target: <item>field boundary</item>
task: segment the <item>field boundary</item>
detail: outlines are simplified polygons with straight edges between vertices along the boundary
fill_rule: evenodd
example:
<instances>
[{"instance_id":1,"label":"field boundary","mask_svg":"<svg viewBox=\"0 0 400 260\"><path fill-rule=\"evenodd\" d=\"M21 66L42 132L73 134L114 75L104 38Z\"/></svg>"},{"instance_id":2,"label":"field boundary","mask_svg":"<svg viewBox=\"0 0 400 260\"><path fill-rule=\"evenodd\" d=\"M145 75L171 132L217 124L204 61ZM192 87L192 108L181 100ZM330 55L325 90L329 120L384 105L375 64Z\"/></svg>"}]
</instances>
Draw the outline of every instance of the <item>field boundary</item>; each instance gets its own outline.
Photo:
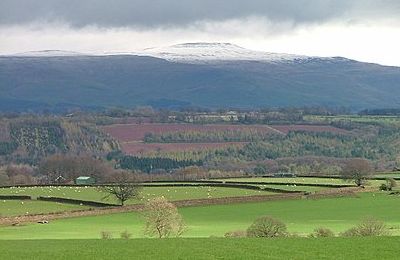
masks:
<instances>
[{"instance_id":1,"label":"field boundary","mask_svg":"<svg viewBox=\"0 0 400 260\"><path fill-rule=\"evenodd\" d=\"M95 201L83 200L67 198L55 197L40 196L36 198L39 201L57 202L59 203L68 204L81 205L85 206L104 207L110 207L119 206L115 204L114 204L99 202Z\"/></svg>"},{"instance_id":2,"label":"field boundary","mask_svg":"<svg viewBox=\"0 0 400 260\"><path fill-rule=\"evenodd\" d=\"M0 195L0 200L32 200L32 197L28 195Z\"/></svg>"},{"instance_id":3,"label":"field boundary","mask_svg":"<svg viewBox=\"0 0 400 260\"><path fill-rule=\"evenodd\" d=\"M354 188L345 188L341 189L338 189L334 191L323 191L307 195L300 193L269 195L261 195L234 197L217 198L207 199L199 199L175 201L171 202L179 208L184 207L205 206L210 205L219 205L271 201L302 199L317 199L341 197L355 197L357 192L364 192L369 190ZM6 217L0 218L0 225L10 225L17 226L26 223L40 222L45 220L48 221L57 219L78 217L89 216L104 215L116 213L133 212L137 212L142 210L144 205L142 204L137 204L135 205L108 207L94 209L94 208L89 209L64 212L58 212L41 214Z\"/></svg>"}]
</instances>

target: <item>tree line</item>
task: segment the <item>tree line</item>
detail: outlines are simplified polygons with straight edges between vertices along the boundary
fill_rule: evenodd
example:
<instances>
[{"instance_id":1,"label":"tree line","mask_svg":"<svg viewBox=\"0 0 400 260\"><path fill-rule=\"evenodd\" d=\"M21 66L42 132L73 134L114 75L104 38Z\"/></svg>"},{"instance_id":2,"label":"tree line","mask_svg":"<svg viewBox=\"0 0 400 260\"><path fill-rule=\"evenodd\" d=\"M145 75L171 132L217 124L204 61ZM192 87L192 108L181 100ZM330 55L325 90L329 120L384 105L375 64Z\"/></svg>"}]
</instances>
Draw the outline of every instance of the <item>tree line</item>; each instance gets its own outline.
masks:
<instances>
[{"instance_id":1,"label":"tree line","mask_svg":"<svg viewBox=\"0 0 400 260\"><path fill-rule=\"evenodd\" d=\"M169 171L175 169L182 168L190 166L200 166L204 163L202 161L184 160L180 160L165 158L156 157L154 158L143 157L129 156L123 156L118 162L120 169L138 170L143 172L150 173L159 170Z\"/></svg>"}]
</instances>

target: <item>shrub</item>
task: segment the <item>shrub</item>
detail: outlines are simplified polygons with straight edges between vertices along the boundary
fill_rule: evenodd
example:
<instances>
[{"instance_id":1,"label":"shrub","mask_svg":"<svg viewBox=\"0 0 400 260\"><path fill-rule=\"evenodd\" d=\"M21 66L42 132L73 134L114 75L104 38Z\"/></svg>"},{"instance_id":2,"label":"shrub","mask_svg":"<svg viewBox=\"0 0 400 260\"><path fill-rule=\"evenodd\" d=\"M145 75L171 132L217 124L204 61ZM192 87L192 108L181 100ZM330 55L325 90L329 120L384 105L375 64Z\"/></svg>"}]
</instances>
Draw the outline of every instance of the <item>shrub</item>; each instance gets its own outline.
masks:
<instances>
[{"instance_id":1,"label":"shrub","mask_svg":"<svg viewBox=\"0 0 400 260\"><path fill-rule=\"evenodd\" d=\"M341 234L343 236L349 237L350 236L384 236L389 234L388 229L384 222L373 218L367 218L355 227L352 228L346 231Z\"/></svg>"},{"instance_id":2,"label":"shrub","mask_svg":"<svg viewBox=\"0 0 400 260\"><path fill-rule=\"evenodd\" d=\"M164 238L172 236L180 237L186 228L182 217L178 211L176 206L168 201L163 197L154 198L147 202L144 207L143 211L143 215L145 219L145 227L144 234L150 236L157 236L160 238Z\"/></svg>"},{"instance_id":3,"label":"shrub","mask_svg":"<svg viewBox=\"0 0 400 260\"><path fill-rule=\"evenodd\" d=\"M341 233L340 232L340 236L346 237L350 237L359 236L359 235L358 231L356 227L352 227L354 228L351 228Z\"/></svg>"},{"instance_id":4,"label":"shrub","mask_svg":"<svg viewBox=\"0 0 400 260\"><path fill-rule=\"evenodd\" d=\"M315 238L324 237L334 237L335 235L333 231L327 228L317 228L317 230L316 228L312 234L311 233L309 237Z\"/></svg>"},{"instance_id":5,"label":"shrub","mask_svg":"<svg viewBox=\"0 0 400 260\"><path fill-rule=\"evenodd\" d=\"M247 233L248 237L265 237L269 238L278 237L283 237L287 235L287 228L285 224L279 220L273 218L268 216L264 216L255 220L251 226L247 229Z\"/></svg>"},{"instance_id":6,"label":"shrub","mask_svg":"<svg viewBox=\"0 0 400 260\"><path fill-rule=\"evenodd\" d=\"M111 232L107 231L101 231L101 238L104 239L112 239L112 235Z\"/></svg>"},{"instance_id":7,"label":"shrub","mask_svg":"<svg viewBox=\"0 0 400 260\"><path fill-rule=\"evenodd\" d=\"M392 189L398 186L397 185L397 184L395 179L391 178L387 178L386 181L387 190L390 191L394 190Z\"/></svg>"},{"instance_id":8,"label":"shrub","mask_svg":"<svg viewBox=\"0 0 400 260\"><path fill-rule=\"evenodd\" d=\"M120 236L122 240L123 239L130 239L132 235L133 234L129 233L126 229L125 231L121 232Z\"/></svg>"},{"instance_id":9,"label":"shrub","mask_svg":"<svg viewBox=\"0 0 400 260\"><path fill-rule=\"evenodd\" d=\"M382 191L389 191L389 187L384 183L380 185L379 189Z\"/></svg>"},{"instance_id":10,"label":"shrub","mask_svg":"<svg viewBox=\"0 0 400 260\"><path fill-rule=\"evenodd\" d=\"M229 238L240 238L247 237L247 232L243 230L235 230L237 231L232 231L225 233L224 237Z\"/></svg>"}]
</instances>

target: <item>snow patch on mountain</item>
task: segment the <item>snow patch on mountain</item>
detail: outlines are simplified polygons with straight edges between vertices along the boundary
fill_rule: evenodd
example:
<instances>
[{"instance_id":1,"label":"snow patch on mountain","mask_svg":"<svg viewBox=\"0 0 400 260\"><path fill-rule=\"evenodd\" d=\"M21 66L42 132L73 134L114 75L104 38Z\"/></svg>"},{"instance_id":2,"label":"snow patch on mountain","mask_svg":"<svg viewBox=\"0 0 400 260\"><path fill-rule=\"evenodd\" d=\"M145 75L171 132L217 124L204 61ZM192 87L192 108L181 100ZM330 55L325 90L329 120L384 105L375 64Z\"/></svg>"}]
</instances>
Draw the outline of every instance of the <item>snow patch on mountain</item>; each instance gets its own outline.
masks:
<instances>
[{"instance_id":1,"label":"snow patch on mountain","mask_svg":"<svg viewBox=\"0 0 400 260\"><path fill-rule=\"evenodd\" d=\"M337 57L326 57L328 58L280 53L276 53L257 51L246 49L230 43L212 43L200 42L198 43L188 43L178 44L167 47L148 48L141 51L133 52L115 52L93 53L82 53L70 51L56 50L52 50L34 51L15 54L10 56L23 57L67 57L90 56L103 56L126 55L146 56L158 58L174 62L196 64L208 64L231 61L255 61L273 63L305 63L311 61L335 62L347 60L348 59Z\"/></svg>"},{"instance_id":2,"label":"snow patch on mountain","mask_svg":"<svg viewBox=\"0 0 400 260\"><path fill-rule=\"evenodd\" d=\"M137 55L145 55L165 59L169 61L187 63L202 63L222 61L253 61L276 62L292 62L308 60L314 58L308 56L279 53L273 53L249 50L233 44L227 43L186 43L182 44L179 44L167 47L157 48L150 48L146 49L141 53L137 53Z\"/></svg>"}]
</instances>

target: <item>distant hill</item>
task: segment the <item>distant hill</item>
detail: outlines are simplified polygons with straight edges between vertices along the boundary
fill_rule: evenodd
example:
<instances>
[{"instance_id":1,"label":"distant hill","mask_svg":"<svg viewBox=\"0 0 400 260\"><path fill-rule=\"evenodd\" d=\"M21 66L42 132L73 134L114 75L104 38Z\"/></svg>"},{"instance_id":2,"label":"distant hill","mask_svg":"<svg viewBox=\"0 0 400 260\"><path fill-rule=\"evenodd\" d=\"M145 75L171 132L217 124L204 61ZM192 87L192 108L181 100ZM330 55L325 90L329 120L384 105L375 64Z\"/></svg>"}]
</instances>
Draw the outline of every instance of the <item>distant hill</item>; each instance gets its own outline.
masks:
<instances>
[{"instance_id":1,"label":"distant hill","mask_svg":"<svg viewBox=\"0 0 400 260\"><path fill-rule=\"evenodd\" d=\"M367 109L389 107L400 108L400 68L360 62L339 57L327 58L257 52L248 50L229 44L192 43L177 45L166 48L147 49L140 53L97 55L78 54L74 52L52 51L25 53L13 56L0 56L0 111L53 110L63 110L77 107L86 108L93 108L117 106L128 107L139 105L152 105L157 107L174 108L185 106L200 106L214 108L228 107L243 108L301 106L343 106L355 109Z\"/></svg>"},{"instance_id":2,"label":"distant hill","mask_svg":"<svg viewBox=\"0 0 400 260\"><path fill-rule=\"evenodd\" d=\"M79 155L87 155L102 156L109 152L120 148L118 142L113 139L92 124L79 120L70 120L59 117L21 117L12 119L0 119L0 162L19 162L36 164L44 157L52 154L63 153Z\"/></svg>"}]
</instances>

